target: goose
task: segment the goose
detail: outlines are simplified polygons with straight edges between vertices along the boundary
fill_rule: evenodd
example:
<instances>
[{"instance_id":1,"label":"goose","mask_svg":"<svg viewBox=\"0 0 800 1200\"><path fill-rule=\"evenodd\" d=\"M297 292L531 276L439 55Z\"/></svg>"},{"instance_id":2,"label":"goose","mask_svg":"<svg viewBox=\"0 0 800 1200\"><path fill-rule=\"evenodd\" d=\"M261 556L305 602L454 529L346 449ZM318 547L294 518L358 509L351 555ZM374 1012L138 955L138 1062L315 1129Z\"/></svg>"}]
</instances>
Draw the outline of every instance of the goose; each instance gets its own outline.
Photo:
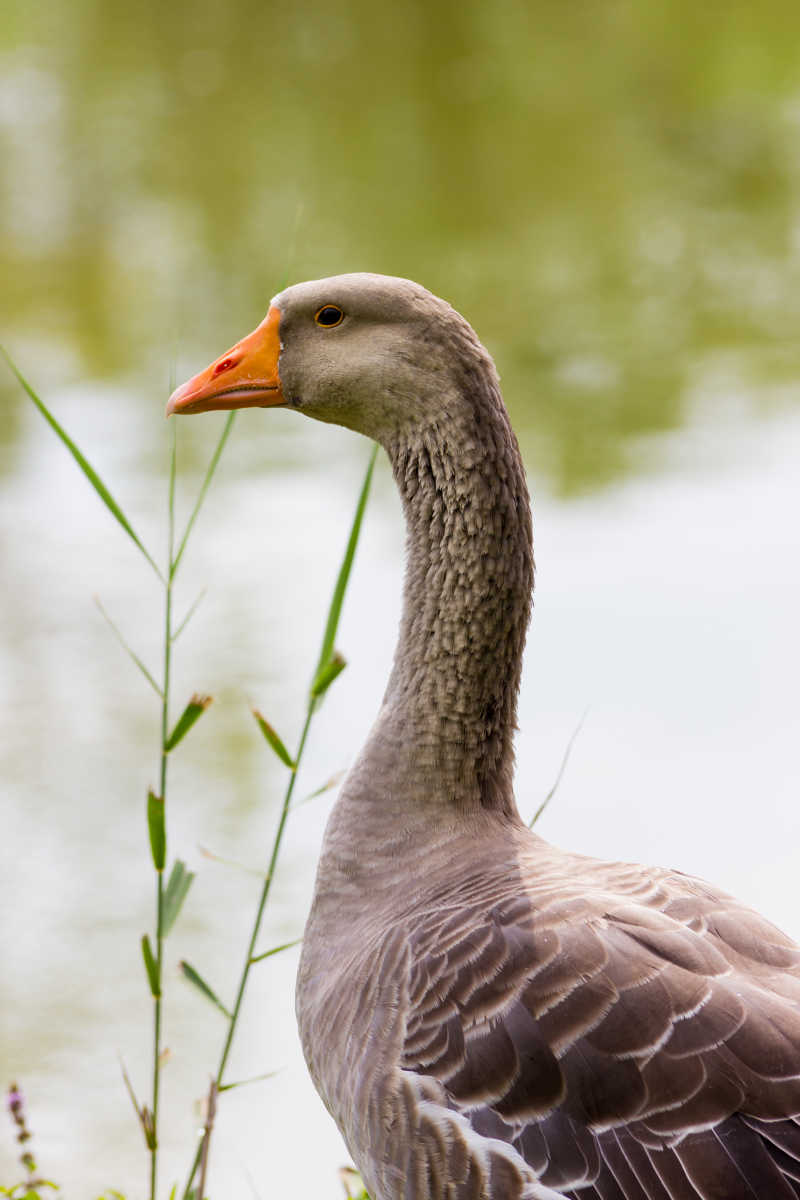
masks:
<instances>
[{"instance_id":1,"label":"goose","mask_svg":"<svg viewBox=\"0 0 800 1200\"><path fill-rule=\"evenodd\" d=\"M595 860L550 845L522 822L513 797L513 739L522 652L529 620L534 570L529 499L519 449L504 406L493 362L467 321L445 302L409 280L358 272L294 285L277 294L257 329L171 395L168 413L280 406L360 432L384 446L402 501L408 537L402 619L389 683L367 741L346 779L327 824L298 972L296 1007L303 1050L313 1082L337 1124L373 1200L794 1200L800 1196L800 949L768 921L713 886L674 870Z\"/></svg>"}]
</instances>

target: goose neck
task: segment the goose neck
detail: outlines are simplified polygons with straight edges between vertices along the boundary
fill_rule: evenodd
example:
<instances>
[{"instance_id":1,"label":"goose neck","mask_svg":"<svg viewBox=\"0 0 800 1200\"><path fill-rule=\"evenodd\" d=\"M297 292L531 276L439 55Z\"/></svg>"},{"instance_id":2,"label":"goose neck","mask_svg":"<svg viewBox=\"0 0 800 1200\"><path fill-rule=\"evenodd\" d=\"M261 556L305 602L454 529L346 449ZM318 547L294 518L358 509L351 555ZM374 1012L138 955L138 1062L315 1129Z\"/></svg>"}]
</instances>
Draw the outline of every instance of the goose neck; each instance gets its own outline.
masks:
<instances>
[{"instance_id":1,"label":"goose neck","mask_svg":"<svg viewBox=\"0 0 800 1200\"><path fill-rule=\"evenodd\" d=\"M379 727L382 752L393 752L400 778L408 773L414 794L450 796L456 805L512 810L513 737L522 654L530 611L533 571L529 500L518 447L497 389L487 386L485 395L445 407L445 417L387 447L404 507L407 531L407 562L400 633Z\"/></svg>"}]
</instances>

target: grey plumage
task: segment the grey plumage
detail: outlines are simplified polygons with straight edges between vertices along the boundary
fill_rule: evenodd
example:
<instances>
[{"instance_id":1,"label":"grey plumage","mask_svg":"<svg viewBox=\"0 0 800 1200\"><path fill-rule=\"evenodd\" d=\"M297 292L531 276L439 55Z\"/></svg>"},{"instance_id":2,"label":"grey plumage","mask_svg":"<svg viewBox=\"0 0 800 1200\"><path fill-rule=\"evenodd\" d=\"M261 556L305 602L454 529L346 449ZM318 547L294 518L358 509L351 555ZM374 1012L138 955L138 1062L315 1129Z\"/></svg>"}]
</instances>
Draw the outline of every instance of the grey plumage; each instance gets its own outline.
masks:
<instances>
[{"instance_id":1,"label":"grey plumage","mask_svg":"<svg viewBox=\"0 0 800 1200\"><path fill-rule=\"evenodd\" d=\"M523 470L490 358L462 317L414 283L379 276L351 275L290 287L273 301L281 314L280 378L285 402L319 419L344 424L381 441L388 453L404 506L408 535L403 618L392 673L375 725L341 792L327 828L298 976L297 1009L302 1041L312 1076L375 1200L776 1200L800 1196L800 950L771 924L706 883L673 871L600 861L560 851L525 828L512 794L512 745L520 667L533 579L530 514ZM346 318L333 330L316 327L313 314L324 304L340 305Z\"/></svg>"}]
</instances>

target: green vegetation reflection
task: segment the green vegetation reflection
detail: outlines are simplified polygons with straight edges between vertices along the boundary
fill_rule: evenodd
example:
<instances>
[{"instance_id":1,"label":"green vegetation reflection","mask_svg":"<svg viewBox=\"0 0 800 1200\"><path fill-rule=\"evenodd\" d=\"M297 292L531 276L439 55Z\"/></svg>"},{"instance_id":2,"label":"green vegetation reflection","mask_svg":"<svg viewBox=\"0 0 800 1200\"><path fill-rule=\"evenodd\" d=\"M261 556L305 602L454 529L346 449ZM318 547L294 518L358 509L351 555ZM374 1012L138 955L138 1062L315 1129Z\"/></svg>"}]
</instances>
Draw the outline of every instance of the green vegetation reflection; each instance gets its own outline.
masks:
<instances>
[{"instance_id":1,"label":"green vegetation reflection","mask_svg":"<svg viewBox=\"0 0 800 1200\"><path fill-rule=\"evenodd\" d=\"M249 328L267 308L269 281L282 278L290 245L292 280L360 268L412 276L453 301L471 319L498 359L514 421L561 491L589 487L625 470L628 437L677 427L686 419L686 396L698 358L735 349L738 367L757 380L795 377L800 296L797 129L800 121L800 12L791 0L699 6L688 0L631 5L618 0L415 2L388 9L352 0L339 5L234 3L112 5L86 0L67 6L30 6L14 0L0 36L4 81L2 124L7 184L2 194L2 316L12 354L21 340L45 340L73 365L75 377L125 374L168 361L176 345L197 349L199 362ZM3 437L14 439L15 422L6 420Z\"/></svg>"}]
</instances>

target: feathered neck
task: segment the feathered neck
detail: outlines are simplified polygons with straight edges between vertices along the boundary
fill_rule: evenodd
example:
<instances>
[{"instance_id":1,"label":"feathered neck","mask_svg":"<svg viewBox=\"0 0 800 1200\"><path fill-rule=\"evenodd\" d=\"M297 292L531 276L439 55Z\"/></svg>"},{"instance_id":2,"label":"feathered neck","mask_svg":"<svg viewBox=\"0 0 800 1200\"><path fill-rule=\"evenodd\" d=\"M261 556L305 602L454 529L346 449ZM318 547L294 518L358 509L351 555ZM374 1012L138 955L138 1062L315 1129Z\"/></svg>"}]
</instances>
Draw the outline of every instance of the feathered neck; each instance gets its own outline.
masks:
<instances>
[{"instance_id":1,"label":"feathered neck","mask_svg":"<svg viewBox=\"0 0 800 1200\"><path fill-rule=\"evenodd\" d=\"M470 355L460 355L464 372L436 409L435 419L405 435L397 434L386 444L403 504L407 528L407 557L403 613L394 663L377 729L384 757L390 742L401 775L408 771L419 787L436 793L439 803L513 811L512 778L517 695L533 585L532 533L528 493L517 442L509 423L492 362L477 342Z\"/></svg>"}]
</instances>

